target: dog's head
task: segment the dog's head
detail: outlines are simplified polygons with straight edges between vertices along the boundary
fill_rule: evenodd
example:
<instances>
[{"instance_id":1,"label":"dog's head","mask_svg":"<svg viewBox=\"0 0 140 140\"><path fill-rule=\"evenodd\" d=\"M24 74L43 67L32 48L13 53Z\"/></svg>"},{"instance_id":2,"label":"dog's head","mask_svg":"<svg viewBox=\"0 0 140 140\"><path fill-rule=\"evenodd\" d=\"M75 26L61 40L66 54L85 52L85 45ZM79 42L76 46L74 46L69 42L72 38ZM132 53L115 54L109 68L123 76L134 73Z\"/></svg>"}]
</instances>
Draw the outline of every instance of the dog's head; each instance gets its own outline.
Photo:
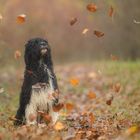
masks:
<instances>
[{"instance_id":1,"label":"dog's head","mask_svg":"<svg viewBox=\"0 0 140 140\"><path fill-rule=\"evenodd\" d=\"M47 62L47 59L49 59L51 54L50 54L51 52L49 51L51 51L49 46L48 41L45 40L41 38L35 38L30 40L29 40L25 46L25 61L26 65L30 65L28 64L33 63L40 61L39 60L43 58L46 59Z\"/></svg>"}]
</instances>

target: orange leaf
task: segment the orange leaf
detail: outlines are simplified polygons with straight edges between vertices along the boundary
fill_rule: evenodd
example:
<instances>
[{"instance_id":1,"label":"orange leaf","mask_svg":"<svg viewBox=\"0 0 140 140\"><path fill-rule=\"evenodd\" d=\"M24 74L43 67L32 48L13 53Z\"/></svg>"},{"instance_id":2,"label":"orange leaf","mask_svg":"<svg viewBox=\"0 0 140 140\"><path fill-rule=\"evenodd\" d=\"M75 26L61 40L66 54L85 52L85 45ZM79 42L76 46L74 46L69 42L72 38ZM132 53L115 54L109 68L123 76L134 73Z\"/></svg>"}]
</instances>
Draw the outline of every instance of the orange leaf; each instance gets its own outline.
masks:
<instances>
[{"instance_id":1,"label":"orange leaf","mask_svg":"<svg viewBox=\"0 0 140 140\"><path fill-rule=\"evenodd\" d=\"M63 123L59 122L57 122L54 127L55 130L60 131L58 130L63 130L65 127Z\"/></svg>"},{"instance_id":2,"label":"orange leaf","mask_svg":"<svg viewBox=\"0 0 140 140\"><path fill-rule=\"evenodd\" d=\"M96 12L97 10L97 6L93 3L91 3L87 5L87 10L91 12Z\"/></svg>"},{"instance_id":3,"label":"orange leaf","mask_svg":"<svg viewBox=\"0 0 140 140\"><path fill-rule=\"evenodd\" d=\"M18 24L21 24L25 22L26 20L26 15L24 14L22 14L16 17L18 18L16 20Z\"/></svg>"},{"instance_id":4,"label":"orange leaf","mask_svg":"<svg viewBox=\"0 0 140 140\"><path fill-rule=\"evenodd\" d=\"M134 134L138 131L138 127L137 126L133 126L129 128L125 131L126 136L127 135L131 135Z\"/></svg>"},{"instance_id":5,"label":"orange leaf","mask_svg":"<svg viewBox=\"0 0 140 140\"><path fill-rule=\"evenodd\" d=\"M71 85L76 86L79 84L79 80L75 78L71 79L70 80Z\"/></svg>"},{"instance_id":6,"label":"orange leaf","mask_svg":"<svg viewBox=\"0 0 140 140\"><path fill-rule=\"evenodd\" d=\"M21 52L18 50L16 50L14 55L15 59L19 59L21 56Z\"/></svg>"},{"instance_id":7,"label":"orange leaf","mask_svg":"<svg viewBox=\"0 0 140 140\"><path fill-rule=\"evenodd\" d=\"M59 103L59 104L53 106L53 111L56 112L60 111L64 106L64 104L63 103Z\"/></svg>"},{"instance_id":8,"label":"orange leaf","mask_svg":"<svg viewBox=\"0 0 140 140\"><path fill-rule=\"evenodd\" d=\"M66 108L69 112L70 111L74 109L74 105L71 103L66 103Z\"/></svg>"},{"instance_id":9,"label":"orange leaf","mask_svg":"<svg viewBox=\"0 0 140 140\"><path fill-rule=\"evenodd\" d=\"M114 8L111 6L109 10L109 16L112 17L114 12Z\"/></svg>"},{"instance_id":10,"label":"orange leaf","mask_svg":"<svg viewBox=\"0 0 140 140\"><path fill-rule=\"evenodd\" d=\"M73 25L78 21L77 18L72 18L70 21L70 25L72 26Z\"/></svg>"},{"instance_id":11,"label":"orange leaf","mask_svg":"<svg viewBox=\"0 0 140 140\"><path fill-rule=\"evenodd\" d=\"M96 98L96 94L94 92L90 91L89 90L88 97L90 99L95 99Z\"/></svg>"},{"instance_id":12,"label":"orange leaf","mask_svg":"<svg viewBox=\"0 0 140 140\"><path fill-rule=\"evenodd\" d=\"M98 37L103 37L104 35L104 33L96 30L95 29L94 34Z\"/></svg>"}]
</instances>

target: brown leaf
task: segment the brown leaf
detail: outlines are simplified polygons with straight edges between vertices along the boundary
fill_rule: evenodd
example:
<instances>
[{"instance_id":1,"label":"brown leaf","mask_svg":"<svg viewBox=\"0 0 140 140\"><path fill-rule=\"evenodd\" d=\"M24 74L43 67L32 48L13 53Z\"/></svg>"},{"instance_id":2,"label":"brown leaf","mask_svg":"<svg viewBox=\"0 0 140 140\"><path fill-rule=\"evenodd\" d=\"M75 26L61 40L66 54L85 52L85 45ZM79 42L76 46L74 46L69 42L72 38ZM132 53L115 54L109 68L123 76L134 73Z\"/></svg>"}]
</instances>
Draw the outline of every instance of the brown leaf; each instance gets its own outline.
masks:
<instances>
[{"instance_id":1,"label":"brown leaf","mask_svg":"<svg viewBox=\"0 0 140 140\"><path fill-rule=\"evenodd\" d=\"M15 59L19 59L21 56L21 52L18 50L16 50L14 55Z\"/></svg>"},{"instance_id":2,"label":"brown leaf","mask_svg":"<svg viewBox=\"0 0 140 140\"><path fill-rule=\"evenodd\" d=\"M97 6L93 3L91 3L87 5L87 10L91 12L96 12L97 10Z\"/></svg>"},{"instance_id":3,"label":"brown leaf","mask_svg":"<svg viewBox=\"0 0 140 140\"><path fill-rule=\"evenodd\" d=\"M104 33L96 30L95 29L94 34L98 37L103 37L104 35Z\"/></svg>"},{"instance_id":4,"label":"brown leaf","mask_svg":"<svg viewBox=\"0 0 140 140\"><path fill-rule=\"evenodd\" d=\"M65 105L67 110L70 111L74 109L74 105L71 103L66 103Z\"/></svg>"},{"instance_id":5,"label":"brown leaf","mask_svg":"<svg viewBox=\"0 0 140 140\"><path fill-rule=\"evenodd\" d=\"M112 17L114 12L114 8L111 6L109 10L109 16Z\"/></svg>"},{"instance_id":6,"label":"brown leaf","mask_svg":"<svg viewBox=\"0 0 140 140\"><path fill-rule=\"evenodd\" d=\"M92 112L89 114L89 119L91 124L93 124L95 121L95 117Z\"/></svg>"},{"instance_id":7,"label":"brown leaf","mask_svg":"<svg viewBox=\"0 0 140 140\"><path fill-rule=\"evenodd\" d=\"M114 97L113 96L112 94L108 94L107 97L106 103L107 105L111 105Z\"/></svg>"},{"instance_id":8,"label":"brown leaf","mask_svg":"<svg viewBox=\"0 0 140 140\"><path fill-rule=\"evenodd\" d=\"M63 123L61 122L57 122L54 127L55 130L59 131L64 129L65 127Z\"/></svg>"},{"instance_id":9,"label":"brown leaf","mask_svg":"<svg viewBox=\"0 0 140 140\"><path fill-rule=\"evenodd\" d=\"M90 91L89 92L87 95L89 99L95 99L96 98L96 94L94 92Z\"/></svg>"},{"instance_id":10,"label":"brown leaf","mask_svg":"<svg viewBox=\"0 0 140 140\"><path fill-rule=\"evenodd\" d=\"M18 24L21 24L25 22L26 20L26 15L24 14L20 14L22 15L18 15L16 20Z\"/></svg>"},{"instance_id":11,"label":"brown leaf","mask_svg":"<svg viewBox=\"0 0 140 140\"><path fill-rule=\"evenodd\" d=\"M72 26L78 21L77 18L72 18L70 21L70 25Z\"/></svg>"},{"instance_id":12,"label":"brown leaf","mask_svg":"<svg viewBox=\"0 0 140 140\"><path fill-rule=\"evenodd\" d=\"M64 104L63 103L59 103L59 104L53 106L53 111L55 112L59 112L64 106Z\"/></svg>"},{"instance_id":13,"label":"brown leaf","mask_svg":"<svg viewBox=\"0 0 140 140\"><path fill-rule=\"evenodd\" d=\"M113 90L118 93L119 92L121 88L121 84L119 83L115 83L117 84L113 85Z\"/></svg>"},{"instance_id":14,"label":"brown leaf","mask_svg":"<svg viewBox=\"0 0 140 140\"><path fill-rule=\"evenodd\" d=\"M52 121L52 117L50 115L46 114L44 116L43 114L43 119L47 122L51 122Z\"/></svg>"}]
</instances>

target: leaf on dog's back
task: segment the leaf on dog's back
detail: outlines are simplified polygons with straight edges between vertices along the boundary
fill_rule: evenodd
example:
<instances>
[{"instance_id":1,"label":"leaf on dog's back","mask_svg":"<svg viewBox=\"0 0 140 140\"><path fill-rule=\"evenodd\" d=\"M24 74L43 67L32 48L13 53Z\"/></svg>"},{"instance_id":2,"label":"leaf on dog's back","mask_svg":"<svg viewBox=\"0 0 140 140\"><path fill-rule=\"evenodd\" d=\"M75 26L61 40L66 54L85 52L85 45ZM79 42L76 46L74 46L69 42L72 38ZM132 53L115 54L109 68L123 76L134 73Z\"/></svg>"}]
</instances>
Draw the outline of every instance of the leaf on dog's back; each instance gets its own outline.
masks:
<instances>
[{"instance_id":1,"label":"leaf on dog's back","mask_svg":"<svg viewBox=\"0 0 140 140\"><path fill-rule=\"evenodd\" d=\"M18 50L16 50L14 54L15 59L19 59L21 56L21 52Z\"/></svg>"},{"instance_id":2,"label":"leaf on dog's back","mask_svg":"<svg viewBox=\"0 0 140 140\"><path fill-rule=\"evenodd\" d=\"M26 20L26 15L24 14L20 14L22 15L18 15L16 20L18 24L21 24L25 22Z\"/></svg>"},{"instance_id":3,"label":"leaf on dog's back","mask_svg":"<svg viewBox=\"0 0 140 140\"><path fill-rule=\"evenodd\" d=\"M64 129L65 127L63 123L61 122L57 122L54 127L55 130L59 131Z\"/></svg>"},{"instance_id":4,"label":"leaf on dog's back","mask_svg":"<svg viewBox=\"0 0 140 140\"><path fill-rule=\"evenodd\" d=\"M55 112L59 112L64 106L64 104L63 103L59 103L59 104L53 106L53 111Z\"/></svg>"},{"instance_id":5,"label":"leaf on dog's back","mask_svg":"<svg viewBox=\"0 0 140 140\"><path fill-rule=\"evenodd\" d=\"M74 105L71 103L66 103L65 105L67 110L70 111L74 109Z\"/></svg>"}]
</instances>

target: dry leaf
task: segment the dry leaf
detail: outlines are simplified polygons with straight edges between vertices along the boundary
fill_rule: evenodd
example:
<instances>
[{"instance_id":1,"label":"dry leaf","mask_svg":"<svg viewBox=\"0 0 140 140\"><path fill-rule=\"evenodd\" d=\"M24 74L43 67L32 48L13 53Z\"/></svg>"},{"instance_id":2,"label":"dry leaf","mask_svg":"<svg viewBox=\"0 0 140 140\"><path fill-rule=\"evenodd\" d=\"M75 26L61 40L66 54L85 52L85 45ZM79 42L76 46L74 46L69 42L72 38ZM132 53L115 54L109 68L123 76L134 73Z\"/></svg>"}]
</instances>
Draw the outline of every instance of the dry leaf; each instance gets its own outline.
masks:
<instances>
[{"instance_id":1,"label":"dry leaf","mask_svg":"<svg viewBox=\"0 0 140 140\"><path fill-rule=\"evenodd\" d=\"M107 97L106 103L107 105L111 105L114 97L113 98L113 94L108 94Z\"/></svg>"},{"instance_id":2,"label":"dry leaf","mask_svg":"<svg viewBox=\"0 0 140 140\"><path fill-rule=\"evenodd\" d=\"M113 85L113 89L115 93L116 91L118 93L119 92L121 88L121 84L119 83L115 83L117 84Z\"/></svg>"},{"instance_id":3,"label":"dry leaf","mask_svg":"<svg viewBox=\"0 0 140 140\"><path fill-rule=\"evenodd\" d=\"M75 78L74 78L70 79L70 81L71 85L76 86L79 84L79 80Z\"/></svg>"},{"instance_id":4,"label":"dry leaf","mask_svg":"<svg viewBox=\"0 0 140 140\"><path fill-rule=\"evenodd\" d=\"M16 20L18 24L21 24L25 22L26 20L26 15L24 14L22 14L16 17L18 18Z\"/></svg>"},{"instance_id":5,"label":"dry leaf","mask_svg":"<svg viewBox=\"0 0 140 140\"><path fill-rule=\"evenodd\" d=\"M89 119L91 124L93 124L95 121L95 117L92 112L89 114Z\"/></svg>"},{"instance_id":6,"label":"dry leaf","mask_svg":"<svg viewBox=\"0 0 140 140\"><path fill-rule=\"evenodd\" d=\"M134 134L138 131L138 127L137 126L133 126L129 128L125 131L126 136L127 135L131 135Z\"/></svg>"},{"instance_id":7,"label":"dry leaf","mask_svg":"<svg viewBox=\"0 0 140 140\"><path fill-rule=\"evenodd\" d=\"M21 52L18 50L16 50L14 55L15 59L19 59L21 56Z\"/></svg>"},{"instance_id":8,"label":"dry leaf","mask_svg":"<svg viewBox=\"0 0 140 140\"><path fill-rule=\"evenodd\" d=\"M98 37L103 37L104 35L104 33L96 30L95 29L94 34Z\"/></svg>"},{"instance_id":9,"label":"dry leaf","mask_svg":"<svg viewBox=\"0 0 140 140\"><path fill-rule=\"evenodd\" d=\"M51 122L52 121L52 117L50 115L46 114L44 116L43 114L43 119L47 122Z\"/></svg>"},{"instance_id":10,"label":"dry leaf","mask_svg":"<svg viewBox=\"0 0 140 140\"><path fill-rule=\"evenodd\" d=\"M83 33L84 35L88 33L87 32L90 30L87 28L86 28L82 31L82 35Z\"/></svg>"},{"instance_id":11,"label":"dry leaf","mask_svg":"<svg viewBox=\"0 0 140 140\"><path fill-rule=\"evenodd\" d=\"M0 22L3 18L3 17L0 13Z\"/></svg>"},{"instance_id":12,"label":"dry leaf","mask_svg":"<svg viewBox=\"0 0 140 140\"><path fill-rule=\"evenodd\" d=\"M94 92L90 91L89 92L87 95L89 99L95 99L96 98L96 94Z\"/></svg>"},{"instance_id":13,"label":"dry leaf","mask_svg":"<svg viewBox=\"0 0 140 140\"><path fill-rule=\"evenodd\" d=\"M66 103L65 105L67 110L70 111L74 109L74 105L71 103Z\"/></svg>"},{"instance_id":14,"label":"dry leaf","mask_svg":"<svg viewBox=\"0 0 140 140\"><path fill-rule=\"evenodd\" d=\"M91 12L96 12L97 10L97 6L93 3L87 5L87 10Z\"/></svg>"},{"instance_id":15,"label":"dry leaf","mask_svg":"<svg viewBox=\"0 0 140 140\"><path fill-rule=\"evenodd\" d=\"M59 103L59 104L53 106L53 111L55 112L59 112L64 106L64 104L63 103Z\"/></svg>"},{"instance_id":16,"label":"dry leaf","mask_svg":"<svg viewBox=\"0 0 140 140\"><path fill-rule=\"evenodd\" d=\"M63 130L65 127L63 123L61 122L57 122L54 127L55 130L60 131L58 130Z\"/></svg>"},{"instance_id":17,"label":"dry leaf","mask_svg":"<svg viewBox=\"0 0 140 140\"><path fill-rule=\"evenodd\" d=\"M70 21L70 25L72 26L73 25L78 21L77 18L72 18Z\"/></svg>"},{"instance_id":18,"label":"dry leaf","mask_svg":"<svg viewBox=\"0 0 140 140\"><path fill-rule=\"evenodd\" d=\"M111 6L109 10L109 16L112 17L114 12L114 8Z\"/></svg>"}]
</instances>

